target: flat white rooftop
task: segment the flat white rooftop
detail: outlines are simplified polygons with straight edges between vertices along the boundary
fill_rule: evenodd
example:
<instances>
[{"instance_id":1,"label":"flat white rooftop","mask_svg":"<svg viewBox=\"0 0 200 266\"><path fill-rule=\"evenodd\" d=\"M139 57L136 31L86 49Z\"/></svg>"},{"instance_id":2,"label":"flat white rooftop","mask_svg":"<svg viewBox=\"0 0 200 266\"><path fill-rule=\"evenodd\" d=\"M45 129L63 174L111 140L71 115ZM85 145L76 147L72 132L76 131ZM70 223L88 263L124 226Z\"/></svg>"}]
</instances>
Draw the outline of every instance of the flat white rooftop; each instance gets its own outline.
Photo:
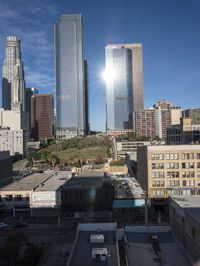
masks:
<instances>
[{"instance_id":1,"label":"flat white rooftop","mask_svg":"<svg viewBox=\"0 0 200 266\"><path fill-rule=\"evenodd\" d=\"M159 145L143 146L139 148L147 148L149 152L150 151L169 151L167 150L173 151L180 152L178 151L190 150L199 151L200 153L200 144L191 144L187 145Z\"/></svg>"},{"instance_id":2,"label":"flat white rooftop","mask_svg":"<svg viewBox=\"0 0 200 266\"><path fill-rule=\"evenodd\" d=\"M187 213L188 215L192 216L194 220L196 220L200 225L200 197L199 195L196 195L192 196L181 196L171 197L171 199L177 204L175 205L172 203L174 207L175 207L177 205L180 207L180 211L183 213Z\"/></svg>"},{"instance_id":3,"label":"flat white rooftop","mask_svg":"<svg viewBox=\"0 0 200 266\"><path fill-rule=\"evenodd\" d=\"M21 179L1 188L0 187L0 191L28 191L32 190L37 191L52 191L56 190L67 181L70 177L71 176L71 172L65 171L54 172L50 171L51 172L41 173L34 173L28 176Z\"/></svg>"}]
</instances>

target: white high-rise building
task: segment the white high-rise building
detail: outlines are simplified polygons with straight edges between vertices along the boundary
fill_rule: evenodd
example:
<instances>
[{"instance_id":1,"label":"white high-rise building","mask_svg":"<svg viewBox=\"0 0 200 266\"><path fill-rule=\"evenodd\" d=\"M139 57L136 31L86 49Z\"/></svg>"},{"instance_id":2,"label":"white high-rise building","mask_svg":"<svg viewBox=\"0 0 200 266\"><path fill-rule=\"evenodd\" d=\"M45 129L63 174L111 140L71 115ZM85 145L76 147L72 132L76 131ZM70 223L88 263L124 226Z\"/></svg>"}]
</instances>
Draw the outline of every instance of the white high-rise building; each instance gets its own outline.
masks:
<instances>
[{"instance_id":1,"label":"white high-rise building","mask_svg":"<svg viewBox=\"0 0 200 266\"><path fill-rule=\"evenodd\" d=\"M9 151L10 155L13 156L20 156L24 157L26 155L27 149L26 151L27 146L27 142L26 139L27 139L26 135L26 131L22 129L18 129L12 130L5 128L0 128L0 151Z\"/></svg>"},{"instance_id":2,"label":"white high-rise building","mask_svg":"<svg viewBox=\"0 0 200 266\"><path fill-rule=\"evenodd\" d=\"M8 36L6 42L6 50L4 62L2 72L2 104L4 109L9 110L25 110L25 98L24 93L25 85L23 65L21 58L20 40L15 36Z\"/></svg>"},{"instance_id":3,"label":"white high-rise building","mask_svg":"<svg viewBox=\"0 0 200 266\"><path fill-rule=\"evenodd\" d=\"M29 139L30 132L29 131L29 120L28 113L26 112L21 111L9 110L0 109L0 151L9 151L12 156L18 155L25 156L26 154L26 150L27 142Z\"/></svg>"}]
</instances>

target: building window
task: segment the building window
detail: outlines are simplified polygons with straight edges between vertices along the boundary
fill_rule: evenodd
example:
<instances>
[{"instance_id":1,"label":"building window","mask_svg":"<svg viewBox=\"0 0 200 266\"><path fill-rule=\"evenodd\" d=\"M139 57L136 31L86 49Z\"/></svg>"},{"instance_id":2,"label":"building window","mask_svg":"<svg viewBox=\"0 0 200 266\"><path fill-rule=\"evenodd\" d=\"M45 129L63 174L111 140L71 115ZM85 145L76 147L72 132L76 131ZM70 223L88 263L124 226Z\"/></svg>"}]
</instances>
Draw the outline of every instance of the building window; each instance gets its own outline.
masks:
<instances>
[{"instance_id":1,"label":"building window","mask_svg":"<svg viewBox=\"0 0 200 266\"><path fill-rule=\"evenodd\" d=\"M15 197L15 201L22 201L23 197L20 195L16 195Z\"/></svg>"},{"instance_id":2,"label":"building window","mask_svg":"<svg viewBox=\"0 0 200 266\"><path fill-rule=\"evenodd\" d=\"M152 163L152 169L164 169L164 164L162 163Z\"/></svg>"},{"instance_id":3,"label":"building window","mask_svg":"<svg viewBox=\"0 0 200 266\"><path fill-rule=\"evenodd\" d=\"M168 187L175 187L180 186L180 184L179 180L168 180L167 185L168 183Z\"/></svg>"},{"instance_id":4,"label":"building window","mask_svg":"<svg viewBox=\"0 0 200 266\"><path fill-rule=\"evenodd\" d=\"M160 154L160 160L164 160L164 154Z\"/></svg>"},{"instance_id":5,"label":"building window","mask_svg":"<svg viewBox=\"0 0 200 266\"><path fill-rule=\"evenodd\" d=\"M179 154L174 154L174 159L177 160L179 159Z\"/></svg>"},{"instance_id":6,"label":"building window","mask_svg":"<svg viewBox=\"0 0 200 266\"><path fill-rule=\"evenodd\" d=\"M165 185L164 181L153 181L152 183L152 187L164 187Z\"/></svg>"},{"instance_id":7,"label":"building window","mask_svg":"<svg viewBox=\"0 0 200 266\"><path fill-rule=\"evenodd\" d=\"M200 159L200 153L197 153L197 159Z\"/></svg>"},{"instance_id":8,"label":"building window","mask_svg":"<svg viewBox=\"0 0 200 266\"><path fill-rule=\"evenodd\" d=\"M191 187L189 186L195 186L195 181L193 180L184 180L183 182L182 180L182 185L185 186Z\"/></svg>"},{"instance_id":9,"label":"building window","mask_svg":"<svg viewBox=\"0 0 200 266\"><path fill-rule=\"evenodd\" d=\"M167 178L179 178L179 172L167 172Z\"/></svg>"},{"instance_id":10,"label":"building window","mask_svg":"<svg viewBox=\"0 0 200 266\"><path fill-rule=\"evenodd\" d=\"M182 163L182 168L185 169L186 168L187 169L191 168L192 170L194 167L194 163L188 162L184 163Z\"/></svg>"},{"instance_id":11,"label":"building window","mask_svg":"<svg viewBox=\"0 0 200 266\"><path fill-rule=\"evenodd\" d=\"M11 195L6 195L5 197L5 201L12 201L13 200L13 196Z\"/></svg>"},{"instance_id":12,"label":"building window","mask_svg":"<svg viewBox=\"0 0 200 266\"><path fill-rule=\"evenodd\" d=\"M179 163L175 163L174 162L170 163L167 163L166 166L167 169L178 169L179 167Z\"/></svg>"},{"instance_id":13,"label":"building window","mask_svg":"<svg viewBox=\"0 0 200 266\"><path fill-rule=\"evenodd\" d=\"M192 153L183 153L181 157L183 157L181 158L185 160L194 159L194 154Z\"/></svg>"},{"instance_id":14,"label":"building window","mask_svg":"<svg viewBox=\"0 0 200 266\"><path fill-rule=\"evenodd\" d=\"M182 177L185 178L194 178L195 175L194 172L186 171L187 172L182 172Z\"/></svg>"},{"instance_id":15,"label":"building window","mask_svg":"<svg viewBox=\"0 0 200 266\"><path fill-rule=\"evenodd\" d=\"M166 154L166 159L169 160L170 158L170 154Z\"/></svg>"},{"instance_id":16,"label":"building window","mask_svg":"<svg viewBox=\"0 0 200 266\"><path fill-rule=\"evenodd\" d=\"M164 178L164 172L152 172L152 176L153 180L155 178Z\"/></svg>"}]
</instances>

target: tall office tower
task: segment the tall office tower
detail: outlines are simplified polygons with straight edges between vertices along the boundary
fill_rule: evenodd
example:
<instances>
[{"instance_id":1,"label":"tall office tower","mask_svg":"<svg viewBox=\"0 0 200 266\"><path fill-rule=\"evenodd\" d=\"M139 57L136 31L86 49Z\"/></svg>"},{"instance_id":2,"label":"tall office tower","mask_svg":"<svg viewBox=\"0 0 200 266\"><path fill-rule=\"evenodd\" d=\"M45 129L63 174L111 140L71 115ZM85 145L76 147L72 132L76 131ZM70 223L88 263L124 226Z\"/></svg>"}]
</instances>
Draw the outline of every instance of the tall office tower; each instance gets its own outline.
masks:
<instances>
[{"instance_id":1,"label":"tall office tower","mask_svg":"<svg viewBox=\"0 0 200 266\"><path fill-rule=\"evenodd\" d=\"M20 40L15 36L9 36L8 38L7 36L6 47L6 55L2 71L2 78L3 76L2 85L2 98L3 108L7 110L25 110L25 98L24 93L25 85L24 76L23 63L21 59L21 57Z\"/></svg>"},{"instance_id":2,"label":"tall office tower","mask_svg":"<svg viewBox=\"0 0 200 266\"><path fill-rule=\"evenodd\" d=\"M54 114L53 101L53 95L49 94L36 94L31 97L31 135L34 140L38 141L41 139L52 139L53 137Z\"/></svg>"},{"instance_id":3,"label":"tall office tower","mask_svg":"<svg viewBox=\"0 0 200 266\"><path fill-rule=\"evenodd\" d=\"M106 46L106 92L107 126L107 134L112 135L122 134L129 131L133 131L134 127L133 118L133 112L143 109L143 79L142 56L142 44L112 44Z\"/></svg>"},{"instance_id":4,"label":"tall office tower","mask_svg":"<svg viewBox=\"0 0 200 266\"><path fill-rule=\"evenodd\" d=\"M57 120L57 127L56 136L59 141L77 136L84 136L85 132L85 97L84 74L83 45L83 29L82 18L80 14L75 14L71 15L62 15L59 19L55 26L55 47L56 69L56 86Z\"/></svg>"}]
</instances>

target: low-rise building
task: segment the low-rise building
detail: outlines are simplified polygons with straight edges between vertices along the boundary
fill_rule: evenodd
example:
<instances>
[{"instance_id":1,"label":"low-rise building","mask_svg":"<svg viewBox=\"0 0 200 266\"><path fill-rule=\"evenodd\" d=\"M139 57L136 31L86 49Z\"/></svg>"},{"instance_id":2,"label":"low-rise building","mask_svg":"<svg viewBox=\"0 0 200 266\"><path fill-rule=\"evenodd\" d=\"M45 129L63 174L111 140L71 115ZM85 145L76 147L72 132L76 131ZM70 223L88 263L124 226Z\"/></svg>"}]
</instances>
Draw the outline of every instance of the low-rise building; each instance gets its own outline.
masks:
<instances>
[{"instance_id":1,"label":"low-rise building","mask_svg":"<svg viewBox=\"0 0 200 266\"><path fill-rule=\"evenodd\" d=\"M84 223L86 224L79 224L77 228L77 232L76 236L71 253L68 259L67 266L88 265L112 265L119 266L120 264L119 254L118 243L116 236L116 231L117 227L116 223L88 223L90 224ZM91 241L94 235L96 240L101 238L101 241Z\"/></svg>"},{"instance_id":2,"label":"low-rise building","mask_svg":"<svg viewBox=\"0 0 200 266\"><path fill-rule=\"evenodd\" d=\"M139 146L148 145L152 144L148 141L117 141L115 144L116 148L117 158L125 158L127 153L134 153L136 155L138 145Z\"/></svg>"},{"instance_id":3,"label":"low-rise building","mask_svg":"<svg viewBox=\"0 0 200 266\"><path fill-rule=\"evenodd\" d=\"M181 244L193 259L193 265L199 265L200 261L200 196L188 196L186 197L180 196L176 197L170 198L169 203L169 219L170 225L176 237Z\"/></svg>"},{"instance_id":4,"label":"low-rise building","mask_svg":"<svg viewBox=\"0 0 200 266\"><path fill-rule=\"evenodd\" d=\"M112 211L112 206L114 195L114 188L110 176L105 176L100 172L89 172L87 173L81 173L80 175L72 177L62 188L62 207L63 211L77 212L102 211Z\"/></svg>"},{"instance_id":5,"label":"low-rise building","mask_svg":"<svg viewBox=\"0 0 200 266\"><path fill-rule=\"evenodd\" d=\"M23 178L19 180L14 181L13 183L6 186L0 188L0 207L4 209L31 208L29 209L44 208L60 208L61 202L61 188L67 181L70 177L71 172L62 171L58 172L52 171L48 171L45 173L35 173Z\"/></svg>"},{"instance_id":6,"label":"low-rise building","mask_svg":"<svg viewBox=\"0 0 200 266\"><path fill-rule=\"evenodd\" d=\"M137 160L137 177L138 181L143 189L147 192L149 198L166 198L171 195L191 195L200 194L200 145L162 145L158 146L150 146L138 147Z\"/></svg>"},{"instance_id":7,"label":"low-rise building","mask_svg":"<svg viewBox=\"0 0 200 266\"><path fill-rule=\"evenodd\" d=\"M171 232L169 226L126 226L122 229L117 227L117 223L80 223L77 228L77 233L74 241L72 250L67 263L67 266L86 265L113 265L117 266L122 265L132 265L137 266L146 265L157 266L158 264L163 265L178 266L176 265L186 266L190 266L191 264L187 257L178 245ZM91 241L91 239L95 239L96 241Z\"/></svg>"},{"instance_id":8,"label":"low-rise building","mask_svg":"<svg viewBox=\"0 0 200 266\"><path fill-rule=\"evenodd\" d=\"M200 143L200 123L198 126L197 124L193 125L192 123L192 119L190 118L181 118L180 120L180 124L171 126L172 127L167 128L167 143L168 145L179 144L183 144Z\"/></svg>"},{"instance_id":9,"label":"low-rise building","mask_svg":"<svg viewBox=\"0 0 200 266\"><path fill-rule=\"evenodd\" d=\"M128 173L128 169L127 165L118 166L116 165L112 165L109 163L105 163L104 168L105 169L103 169L106 174L111 175L126 176Z\"/></svg>"}]
</instances>

